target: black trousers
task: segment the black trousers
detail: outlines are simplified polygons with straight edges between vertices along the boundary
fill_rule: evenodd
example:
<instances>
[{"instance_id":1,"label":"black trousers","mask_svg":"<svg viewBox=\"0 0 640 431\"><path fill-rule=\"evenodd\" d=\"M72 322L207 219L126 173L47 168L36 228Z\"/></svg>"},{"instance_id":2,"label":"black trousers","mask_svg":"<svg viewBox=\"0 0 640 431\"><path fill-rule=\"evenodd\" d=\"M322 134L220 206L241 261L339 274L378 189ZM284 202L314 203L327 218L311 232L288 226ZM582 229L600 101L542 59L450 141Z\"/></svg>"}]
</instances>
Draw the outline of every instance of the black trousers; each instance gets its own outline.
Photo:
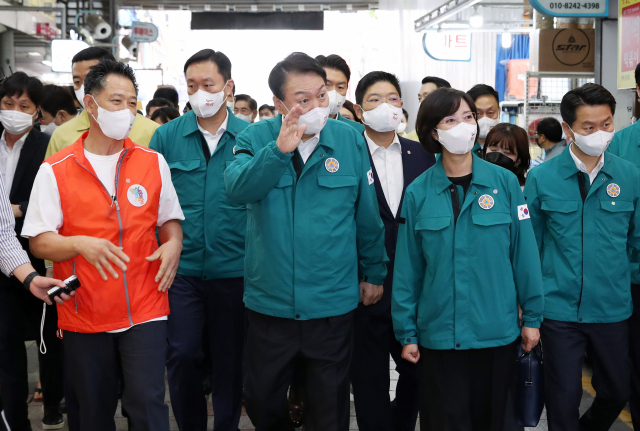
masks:
<instances>
[{"instance_id":1,"label":"black trousers","mask_svg":"<svg viewBox=\"0 0 640 431\"><path fill-rule=\"evenodd\" d=\"M29 393L28 386L27 357L24 340L35 339L40 344L40 327L44 302L34 297L17 279L0 276L0 392L6 420L12 431L20 431L29 429L27 398ZM43 393L43 402L46 407L57 407L63 397L63 350L62 341L56 337L57 325L57 313L56 306L47 306L43 335L47 351L45 355L39 353L39 370Z\"/></svg>"},{"instance_id":2,"label":"black trousers","mask_svg":"<svg viewBox=\"0 0 640 431\"><path fill-rule=\"evenodd\" d=\"M212 398L215 431L237 431L242 408L242 360L244 340L244 305L243 301L244 279L238 278L203 281L198 278L177 275L169 292L171 312L168 325L168 343L167 366L172 407L179 429L183 431L205 431L207 427L207 409L203 386L203 329L206 324L209 340L208 345L210 354Z\"/></svg>"},{"instance_id":3,"label":"black trousers","mask_svg":"<svg viewBox=\"0 0 640 431\"><path fill-rule=\"evenodd\" d=\"M137 431L169 431L169 415L168 406L164 403L165 393L164 373L167 344L167 321L157 321L140 324L120 333L79 333L64 331L65 362L67 386L66 397L69 431L116 431L114 416L117 407L119 383L118 354L124 377L124 387L121 401L128 414L130 429Z\"/></svg>"},{"instance_id":4,"label":"black trousers","mask_svg":"<svg viewBox=\"0 0 640 431\"><path fill-rule=\"evenodd\" d=\"M273 317L248 310L247 367L245 394L246 410L257 431L279 431L294 430L288 414L287 391L291 383L296 359L301 360L305 373L305 387L307 404L305 408L305 429L312 431L347 431L349 427L349 368L351 359L354 311L339 316L303 321Z\"/></svg>"},{"instance_id":5,"label":"black trousers","mask_svg":"<svg viewBox=\"0 0 640 431\"><path fill-rule=\"evenodd\" d=\"M632 284L631 289L634 310L632 316L629 320L629 327L630 339L629 347L631 362L632 372L631 383L631 397L629 401L633 425L635 430L640 430L640 285Z\"/></svg>"},{"instance_id":6,"label":"black trousers","mask_svg":"<svg viewBox=\"0 0 640 431\"><path fill-rule=\"evenodd\" d=\"M566 322L544 319L541 328L545 359L545 401L549 431L604 431L610 428L626 404L630 394L630 372L628 347L629 339L629 321L614 323L582 323ZM590 408L580 418L579 407L583 391L582 386L582 366L585 352L588 347L593 359L593 374L592 383L597 394Z\"/></svg>"},{"instance_id":7,"label":"black trousers","mask_svg":"<svg viewBox=\"0 0 640 431\"><path fill-rule=\"evenodd\" d=\"M401 358L402 346L394 336L390 309L386 312L375 314L369 314L360 307L355 312L353 356L350 373L358 427L362 431L387 431L391 430L414 431L420 406L419 391L419 383L420 369L418 364L413 364ZM395 400L391 403L389 394L390 384L389 359L390 353L396 364L396 370L399 374Z\"/></svg>"},{"instance_id":8,"label":"black trousers","mask_svg":"<svg viewBox=\"0 0 640 431\"><path fill-rule=\"evenodd\" d=\"M503 431L508 393L517 357L518 340L505 346L481 349L461 350L436 350L420 347L420 397L421 401L420 418L420 431Z\"/></svg>"}]
</instances>

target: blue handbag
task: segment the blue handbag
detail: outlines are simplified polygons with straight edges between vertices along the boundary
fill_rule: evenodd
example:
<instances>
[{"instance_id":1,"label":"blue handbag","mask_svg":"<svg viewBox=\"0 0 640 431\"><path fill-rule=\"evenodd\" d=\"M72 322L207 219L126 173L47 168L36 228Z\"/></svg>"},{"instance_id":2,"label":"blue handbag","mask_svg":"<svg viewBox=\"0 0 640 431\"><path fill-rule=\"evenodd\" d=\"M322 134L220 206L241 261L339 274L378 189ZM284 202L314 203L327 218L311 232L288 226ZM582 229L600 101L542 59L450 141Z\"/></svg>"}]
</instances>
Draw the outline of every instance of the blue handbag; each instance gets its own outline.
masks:
<instances>
[{"instance_id":1,"label":"blue handbag","mask_svg":"<svg viewBox=\"0 0 640 431\"><path fill-rule=\"evenodd\" d=\"M517 369L517 385L515 397L515 405L517 422L519 426L528 427L537 427L544 407L544 379L543 356L542 343L540 342L529 352L525 352L520 342Z\"/></svg>"}]
</instances>

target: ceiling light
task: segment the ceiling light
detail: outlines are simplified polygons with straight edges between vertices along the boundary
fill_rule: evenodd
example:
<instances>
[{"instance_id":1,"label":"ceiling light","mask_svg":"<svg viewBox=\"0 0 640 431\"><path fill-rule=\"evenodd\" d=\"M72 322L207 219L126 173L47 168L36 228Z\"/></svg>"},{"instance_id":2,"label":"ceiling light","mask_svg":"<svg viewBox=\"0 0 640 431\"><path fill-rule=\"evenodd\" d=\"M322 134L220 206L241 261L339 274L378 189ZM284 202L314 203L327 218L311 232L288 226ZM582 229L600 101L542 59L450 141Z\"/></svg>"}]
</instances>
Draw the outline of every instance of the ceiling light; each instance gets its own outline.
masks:
<instances>
[{"instance_id":1,"label":"ceiling light","mask_svg":"<svg viewBox=\"0 0 640 431\"><path fill-rule=\"evenodd\" d=\"M470 19L469 23L471 27L477 28L482 27L483 23L483 17L478 7L474 6L474 12Z\"/></svg>"},{"instance_id":2,"label":"ceiling light","mask_svg":"<svg viewBox=\"0 0 640 431\"><path fill-rule=\"evenodd\" d=\"M512 34L507 31L509 30L505 29L501 36L501 44L502 48L507 49L509 49L512 45Z\"/></svg>"},{"instance_id":3,"label":"ceiling light","mask_svg":"<svg viewBox=\"0 0 640 431\"><path fill-rule=\"evenodd\" d=\"M33 51L27 53L27 56L32 57L38 57L43 55L39 52Z\"/></svg>"}]
</instances>

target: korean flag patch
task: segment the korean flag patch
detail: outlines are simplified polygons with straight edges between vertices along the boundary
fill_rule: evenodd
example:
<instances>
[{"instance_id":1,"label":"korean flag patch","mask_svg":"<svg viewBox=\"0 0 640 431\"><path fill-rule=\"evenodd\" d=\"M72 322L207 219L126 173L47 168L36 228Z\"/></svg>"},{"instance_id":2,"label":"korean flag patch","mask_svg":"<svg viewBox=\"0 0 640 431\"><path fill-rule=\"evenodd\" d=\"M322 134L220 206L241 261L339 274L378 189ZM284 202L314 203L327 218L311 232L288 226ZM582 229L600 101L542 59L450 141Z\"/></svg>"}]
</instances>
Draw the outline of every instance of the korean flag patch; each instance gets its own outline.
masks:
<instances>
[{"instance_id":1,"label":"korean flag patch","mask_svg":"<svg viewBox=\"0 0 640 431\"><path fill-rule=\"evenodd\" d=\"M374 179L372 169L371 169L367 172L368 184L369 185L370 185L374 183Z\"/></svg>"},{"instance_id":2,"label":"korean flag patch","mask_svg":"<svg viewBox=\"0 0 640 431\"><path fill-rule=\"evenodd\" d=\"M526 204L522 205L519 205L518 208L518 216L519 220L531 219L530 218L530 214L528 208Z\"/></svg>"}]
</instances>

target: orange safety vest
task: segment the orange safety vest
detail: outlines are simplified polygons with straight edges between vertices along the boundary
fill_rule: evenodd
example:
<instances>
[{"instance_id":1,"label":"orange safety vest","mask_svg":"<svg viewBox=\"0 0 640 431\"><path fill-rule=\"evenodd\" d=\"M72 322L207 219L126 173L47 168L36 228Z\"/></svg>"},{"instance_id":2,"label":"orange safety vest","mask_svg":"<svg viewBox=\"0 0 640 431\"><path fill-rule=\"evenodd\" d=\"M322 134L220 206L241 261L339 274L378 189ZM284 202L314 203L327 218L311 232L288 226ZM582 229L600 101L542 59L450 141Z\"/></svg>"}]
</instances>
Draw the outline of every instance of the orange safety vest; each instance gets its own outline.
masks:
<instances>
[{"instance_id":1,"label":"orange safety vest","mask_svg":"<svg viewBox=\"0 0 640 431\"><path fill-rule=\"evenodd\" d=\"M131 259L124 273L112 264L119 276L116 280L107 273L108 280L104 281L94 266L90 264L80 254L72 259L54 264L54 276L60 280L76 274L82 286L76 291L75 299L58 306L58 325L60 329L77 332L96 333L121 329L169 314L168 294L158 291L158 284L154 280L160 266L160 261L146 262L145 257L150 256L158 247L155 232L157 222L162 185L157 152L135 145L129 138L125 139L124 148L118 161L115 180L115 197L110 196L85 156L83 142L89 132L85 132L75 144L58 152L45 161L51 165L57 181L63 215L63 224L59 231L60 235L68 237L82 235L107 239L117 246L122 247L125 254Z\"/></svg>"}]
</instances>

